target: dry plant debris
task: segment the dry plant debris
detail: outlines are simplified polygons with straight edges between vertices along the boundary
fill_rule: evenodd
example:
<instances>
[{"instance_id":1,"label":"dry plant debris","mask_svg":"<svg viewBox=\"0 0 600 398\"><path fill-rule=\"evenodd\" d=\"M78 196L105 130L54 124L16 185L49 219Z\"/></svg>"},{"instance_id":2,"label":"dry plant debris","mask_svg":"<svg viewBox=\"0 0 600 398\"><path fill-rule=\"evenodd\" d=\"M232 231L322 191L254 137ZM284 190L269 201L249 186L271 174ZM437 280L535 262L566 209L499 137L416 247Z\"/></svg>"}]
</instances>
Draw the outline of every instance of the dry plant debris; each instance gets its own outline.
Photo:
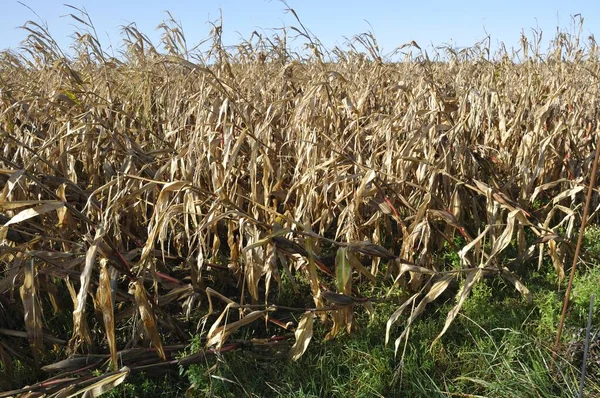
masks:
<instances>
[{"instance_id":1,"label":"dry plant debris","mask_svg":"<svg viewBox=\"0 0 600 398\"><path fill-rule=\"evenodd\" d=\"M41 24L26 22L29 35L21 51L0 53L0 304L7 315L0 315L0 359L9 374L15 357L58 376L11 394L33 391L51 395L72 391L95 396L123 381L130 371L197 362L206 354L235 349L234 332L262 321L280 327L281 335L243 343L260 345L287 344L290 359L299 359L313 337L313 323L329 324L327 339L354 328L356 303L376 312L377 298L362 297L366 285L411 293L389 320L386 341L395 339L396 350L424 309L457 282L456 302L438 339L450 326L473 287L486 276L503 278L530 301L532 296L516 270L550 256L559 280L565 277L564 262L572 249L571 240L598 135L598 48L592 36L586 43L560 33L552 51L542 57L526 39L520 52L492 58L481 45L459 53L447 49L444 60L432 60L413 42L401 51L412 51L402 62L383 62L373 35L360 35L344 49L326 50L302 27L272 38L256 35L232 48L222 46L220 26L215 26L208 50L191 50L174 19L162 23L163 37L158 47L132 25L123 28L125 49L116 59L102 48L87 14L81 14L73 55L65 55ZM278 306L276 293L283 288L283 278L297 291L300 279L309 284L314 308ZM206 350L185 358L175 357L195 328L205 331ZM72 314L72 335L52 336L47 322L60 313ZM436 252L459 241L460 267L437 261ZM290 32L305 40L311 55L291 51L287 43ZM284 321L273 313L287 310L302 315L298 323ZM515 241L519 254L509 263L499 259ZM50 350L61 354L54 364L42 363ZM95 378L89 371L99 366L114 371ZM204 314L196 325L188 322L197 313ZM592 217L596 217L599 202L596 194ZM400 323L405 330L398 334L393 326Z\"/></svg>"}]
</instances>

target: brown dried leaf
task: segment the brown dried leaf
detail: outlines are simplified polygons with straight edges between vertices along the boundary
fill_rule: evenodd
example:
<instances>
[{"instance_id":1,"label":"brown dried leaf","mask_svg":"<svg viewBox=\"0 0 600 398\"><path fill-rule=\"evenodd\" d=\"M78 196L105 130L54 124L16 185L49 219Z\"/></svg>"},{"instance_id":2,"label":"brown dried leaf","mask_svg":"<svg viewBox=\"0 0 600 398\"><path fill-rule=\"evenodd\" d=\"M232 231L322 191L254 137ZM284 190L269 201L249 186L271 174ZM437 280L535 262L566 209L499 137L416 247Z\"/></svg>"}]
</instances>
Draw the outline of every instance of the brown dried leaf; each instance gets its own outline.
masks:
<instances>
[{"instance_id":1,"label":"brown dried leaf","mask_svg":"<svg viewBox=\"0 0 600 398\"><path fill-rule=\"evenodd\" d=\"M331 317L333 321L332 327L323 340L328 341L334 338L342 331L344 326L349 324L348 320L349 314L352 314L352 310L351 307L342 308L331 312Z\"/></svg>"},{"instance_id":2,"label":"brown dried leaf","mask_svg":"<svg viewBox=\"0 0 600 398\"><path fill-rule=\"evenodd\" d=\"M495 241L491 250L490 258L495 256L507 247L510 243L512 239L513 234L516 221L516 215L522 211L515 209L508 214L507 220L507 224L505 229L502 233Z\"/></svg>"},{"instance_id":3,"label":"brown dried leaf","mask_svg":"<svg viewBox=\"0 0 600 398\"><path fill-rule=\"evenodd\" d=\"M416 293L408 299L398 308L394 312L387 321L386 326L386 331L385 344L387 345L389 341L391 328L397 321L406 308L413 303L414 303L421 293Z\"/></svg>"},{"instance_id":4,"label":"brown dried leaf","mask_svg":"<svg viewBox=\"0 0 600 398\"><path fill-rule=\"evenodd\" d=\"M229 303L225 310L217 320L208 333L206 347L210 347L216 344L217 349L220 349L225 341L229 336L240 328L253 322L267 313L267 310L254 311L245 316L241 319L232 323L221 326L218 326L227 312L231 305Z\"/></svg>"},{"instance_id":5,"label":"brown dried leaf","mask_svg":"<svg viewBox=\"0 0 600 398\"><path fill-rule=\"evenodd\" d=\"M457 295L458 299L457 303L447 315L446 321L444 326L442 330L434 340L432 346L436 344L437 342L443 335L447 330L455 318L463 304L465 300L470 293L475 284L479 282L483 274L483 270L480 268L477 269L468 273L465 281L461 289Z\"/></svg>"},{"instance_id":6,"label":"brown dried leaf","mask_svg":"<svg viewBox=\"0 0 600 398\"><path fill-rule=\"evenodd\" d=\"M548 250L553 263L553 265L558 276L558 285L560 285L565 277L564 265L561 258L561 254L558 246L555 240L552 239L548 241Z\"/></svg>"},{"instance_id":7,"label":"brown dried leaf","mask_svg":"<svg viewBox=\"0 0 600 398\"><path fill-rule=\"evenodd\" d=\"M400 264L399 270L399 274L396 279L397 281L405 272L412 272L421 274L434 275L437 273L430 269L413 264L404 260L398 258L395 262Z\"/></svg>"},{"instance_id":8,"label":"brown dried leaf","mask_svg":"<svg viewBox=\"0 0 600 398\"><path fill-rule=\"evenodd\" d=\"M370 192L367 192L367 186L376 178L376 174L374 170L369 170L364 176L359 186L356 191L356 196L354 210L356 214L359 214L360 207L358 205L362 204L363 198L371 196L375 191L375 189L371 189Z\"/></svg>"},{"instance_id":9,"label":"brown dried leaf","mask_svg":"<svg viewBox=\"0 0 600 398\"><path fill-rule=\"evenodd\" d=\"M397 353L398 348L402 339L406 337L410 327L416 318L418 318L425 309L427 305L433 301L444 292L454 278L454 274L445 275L433 284L425 296L411 314L407 320L405 329L399 337L395 341L395 353ZM395 312L390 319L394 318ZM400 308L404 309L404 305Z\"/></svg>"},{"instance_id":10,"label":"brown dried leaf","mask_svg":"<svg viewBox=\"0 0 600 398\"><path fill-rule=\"evenodd\" d=\"M58 206L57 208L61 208L60 204L64 205L63 201L51 200L21 200L17 201L9 201L0 203L0 210L4 211L9 210L16 210L25 207L33 206L38 204L38 207L47 206L51 207ZM28 212L18 218L28 215L34 216L38 213ZM25 221L22 219L16 219L18 220L11 223L14 223ZM21 213L29 210L33 210L34 208L26 209L21 212ZM15 217L19 216L17 214Z\"/></svg>"},{"instance_id":11,"label":"brown dried leaf","mask_svg":"<svg viewBox=\"0 0 600 398\"><path fill-rule=\"evenodd\" d=\"M146 242L143 247L140 262L142 265L153 252L156 238L158 237L162 228L167 212L166 210L169 204L169 197L171 192L178 192L188 187L190 183L186 181L174 181L165 184L162 189L156 201L153 214L153 221Z\"/></svg>"},{"instance_id":12,"label":"brown dried leaf","mask_svg":"<svg viewBox=\"0 0 600 398\"><path fill-rule=\"evenodd\" d=\"M263 267L258 262L254 260L253 252L245 252L242 258L244 259L245 266L244 267L244 271L246 282L245 286L248 290L253 301L254 302L258 302L259 298L259 285L261 278L263 274Z\"/></svg>"},{"instance_id":13,"label":"brown dried leaf","mask_svg":"<svg viewBox=\"0 0 600 398\"><path fill-rule=\"evenodd\" d=\"M347 251L346 256L352 267L369 279L369 280L373 282L377 282L377 278L367 269L353 253L352 251Z\"/></svg>"},{"instance_id":14,"label":"brown dried leaf","mask_svg":"<svg viewBox=\"0 0 600 398\"><path fill-rule=\"evenodd\" d=\"M77 350L82 340L88 342L90 338L86 331L82 325L85 320L85 306L93 268L95 261L99 243L104 235L104 231L102 227L98 227L94 240L88 249L86 254L85 265L80 277L80 283L81 285L74 304L75 308L73 312L73 336L69 343L69 348L72 353Z\"/></svg>"},{"instance_id":15,"label":"brown dried leaf","mask_svg":"<svg viewBox=\"0 0 600 398\"><path fill-rule=\"evenodd\" d=\"M521 294L526 300L527 300L528 304L532 304L533 300L533 295L529 290L516 275L505 267L504 266L501 272L502 277L509 281Z\"/></svg>"},{"instance_id":16,"label":"brown dried leaf","mask_svg":"<svg viewBox=\"0 0 600 398\"><path fill-rule=\"evenodd\" d=\"M347 244L348 249L352 251L357 252L369 256L382 258L386 260L392 260L398 257L386 249L378 245L371 242L365 241L352 241Z\"/></svg>"},{"instance_id":17,"label":"brown dried leaf","mask_svg":"<svg viewBox=\"0 0 600 398\"><path fill-rule=\"evenodd\" d=\"M318 277L316 270L316 266L313 240L311 237L307 237L305 241L306 245L306 249L308 253L308 274L311 290L315 304L318 308L321 303L320 299L318 298L320 295L320 287Z\"/></svg>"},{"instance_id":18,"label":"brown dried leaf","mask_svg":"<svg viewBox=\"0 0 600 398\"><path fill-rule=\"evenodd\" d=\"M0 226L0 242L6 238L8 231L8 226L14 224L18 223L43 214L56 210L60 209L65 206L65 203L60 201L48 201L48 202L33 208L26 209L18 213L2 226Z\"/></svg>"},{"instance_id":19,"label":"brown dried leaf","mask_svg":"<svg viewBox=\"0 0 600 398\"><path fill-rule=\"evenodd\" d=\"M569 197L570 197L574 198L576 194L577 194L585 189L585 186L581 185L578 185L570 189L564 191L555 196L552 200L552 203L555 205L559 203L561 201Z\"/></svg>"},{"instance_id":20,"label":"brown dried leaf","mask_svg":"<svg viewBox=\"0 0 600 398\"><path fill-rule=\"evenodd\" d=\"M162 345L162 341L156 323L156 318L145 289L141 280L139 279L135 281L135 299L138 306L138 310L145 329L151 340L153 345L157 352L158 356L164 360L166 360L166 356Z\"/></svg>"},{"instance_id":21,"label":"brown dried leaf","mask_svg":"<svg viewBox=\"0 0 600 398\"><path fill-rule=\"evenodd\" d=\"M114 309L114 305L112 297L112 291L110 281L110 277L108 269L106 265L107 259L101 259L101 268L98 288L96 294L96 302L103 315L103 322L109 349L111 353L111 365L115 370L118 366L117 357L117 350L115 332Z\"/></svg>"},{"instance_id":22,"label":"brown dried leaf","mask_svg":"<svg viewBox=\"0 0 600 398\"><path fill-rule=\"evenodd\" d=\"M42 369L45 372L66 372L75 371L81 368L94 364L98 364L107 358L105 356L89 354L87 355L72 355L66 359L55 362L48 365L43 366Z\"/></svg>"},{"instance_id":23,"label":"brown dried leaf","mask_svg":"<svg viewBox=\"0 0 600 398\"><path fill-rule=\"evenodd\" d=\"M298 360L302 356L306 350L312 338L313 334L313 330L314 314L310 311L306 311L300 320L297 328L295 332L295 338L296 340L289 353L289 357L294 361Z\"/></svg>"},{"instance_id":24,"label":"brown dried leaf","mask_svg":"<svg viewBox=\"0 0 600 398\"><path fill-rule=\"evenodd\" d=\"M474 247L480 246L480 241L484 239L486 235L491 228L488 224L485 229L474 239L466 245L458 252L459 256L460 257L462 262L467 264L471 264L471 263L466 256L467 253Z\"/></svg>"},{"instance_id":25,"label":"brown dried leaf","mask_svg":"<svg viewBox=\"0 0 600 398\"><path fill-rule=\"evenodd\" d=\"M561 184L566 183L571 181L565 178L561 178L541 185L536 187L529 200L532 204L536 199L537 197L540 193L545 191L545 190L553 188Z\"/></svg>"},{"instance_id":26,"label":"brown dried leaf","mask_svg":"<svg viewBox=\"0 0 600 398\"><path fill-rule=\"evenodd\" d=\"M354 304L357 302L353 297L343 294L333 292L328 290L321 291L321 298L322 298L336 306L349 306Z\"/></svg>"},{"instance_id":27,"label":"brown dried leaf","mask_svg":"<svg viewBox=\"0 0 600 398\"><path fill-rule=\"evenodd\" d=\"M37 367L39 367L40 355L43 349L42 311L39 300L35 277L35 265L32 258L29 264L23 267L24 278L23 283L19 290L24 310L24 319L28 337L32 351L33 356Z\"/></svg>"},{"instance_id":28,"label":"brown dried leaf","mask_svg":"<svg viewBox=\"0 0 600 398\"><path fill-rule=\"evenodd\" d=\"M95 398L113 389L122 383L126 379L130 372L129 367L124 367L117 371L101 376L100 375L100 380L73 393L67 396L67 398L71 398L81 396L83 398ZM63 389L72 392L68 390L71 386L70 386Z\"/></svg>"},{"instance_id":29,"label":"brown dried leaf","mask_svg":"<svg viewBox=\"0 0 600 398\"><path fill-rule=\"evenodd\" d=\"M10 198L16 188L25 175L26 171L22 169L14 171L10 170L2 169L1 174L5 174L10 175L4 187L0 193L0 205L4 206L7 204L7 198ZM8 201L10 203L15 201Z\"/></svg>"},{"instance_id":30,"label":"brown dried leaf","mask_svg":"<svg viewBox=\"0 0 600 398\"><path fill-rule=\"evenodd\" d=\"M335 263L336 267L336 285L339 293L346 293L348 289L348 285L351 281L350 279L352 271L352 268L346 256L347 247L340 247L337 252L336 257Z\"/></svg>"},{"instance_id":31,"label":"brown dried leaf","mask_svg":"<svg viewBox=\"0 0 600 398\"><path fill-rule=\"evenodd\" d=\"M66 236L70 232L75 229L75 225L70 214L70 213L66 207L64 207L57 210L58 218L58 226L62 233ZM61 184L57 191L57 195L63 202L67 202L66 193L66 184Z\"/></svg>"}]
</instances>

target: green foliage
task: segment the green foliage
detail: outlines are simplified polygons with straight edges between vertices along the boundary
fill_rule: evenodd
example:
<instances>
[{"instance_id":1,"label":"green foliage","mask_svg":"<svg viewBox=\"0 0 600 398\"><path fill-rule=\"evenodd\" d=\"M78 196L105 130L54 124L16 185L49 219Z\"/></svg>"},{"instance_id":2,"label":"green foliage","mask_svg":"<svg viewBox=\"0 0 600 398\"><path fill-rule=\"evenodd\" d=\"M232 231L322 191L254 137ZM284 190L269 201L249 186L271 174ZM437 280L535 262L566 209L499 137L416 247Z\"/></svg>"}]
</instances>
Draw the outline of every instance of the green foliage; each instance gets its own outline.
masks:
<instances>
[{"instance_id":1,"label":"green foliage","mask_svg":"<svg viewBox=\"0 0 600 398\"><path fill-rule=\"evenodd\" d=\"M543 338L550 339L556 336L557 327L560 317L562 305L562 301L556 293L552 291L546 291L535 294L534 299L535 300L538 312L538 318L536 324L536 334Z\"/></svg>"},{"instance_id":2,"label":"green foliage","mask_svg":"<svg viewBox=\"0 0 600 398\"><path fill-rule=\"evenodd\" d=\"M589 256L593 258L595 263L600 262L600 225L590 225L586 227L584 235L583 244L583 248Z\"/></svg>"},{"instance_id":3,"label":"green foliage","mask_svg":"<svg viewBox=\"0 0 600 398\"><path fill-rule=\"evenodd\" d=\"M448 268L455 269L460 269L460 258L458 254L457 248L462 248L465 244L465 240L461 237L455 237L452 244L446 241L445 240L443 248L437 256L440 263L448 266Z\"/></svg>"},{"instance_id":4,"label":"green foliage","mask_svg":"<svg viewBox=\"0 0 600 398\"><path fill-rule=\"evenodd\" d=\"M30 364L27 364L15 357L12 361L12 371L10 375L1 360L0 363L0 391L13 389L18 387L35 383L36 378L40 375L33 370Z\"/></svg>"},{"instance_id":5,"label":"green foliage","mask_svg":"<svg viewBox=\"0 0 600 398\"><path fill-rule=\"evenodd\" d=\"M451 394L471 394L494 397L559 397L566 392L573 393L577 385L576 369L567 363L559 361L560 370L551 373L549 366L552 356L549 349L552 333L540 326L542 322L552 324L548 317L556 320L560 312L560 302L551 295L537 295L533 308L525 303L507 287L485 281L474 288L471 297L466 301L453 326L436 346L430 347L431 343L441 328L452 303L447 303L425 319L417 322L412 331L404 360L402 390L408 396L447 396ZM554 331L554 325L549 330Z\"/></svg>"},{"instance_id":6,"label":"green foliage","mask_svg":"<svg viewBox=\"0 0 600 398\"><path fill-rule=\"evenodd\" d=\"M600 302L600 267L596 266L584 272L579 272L574 279L570 300L571 300L571 312L575 322L577 322L583 327L587 321L588 317L589 306L592 294L595 294L596 298L596 302ZM594 319L597 320L600 313L600 305L594 305Z\"/></svg>"},{"instance_id":7,"label":"green foliage","mask_svg":"<svg viewBox=\"0 0 600 398\"><path fill-rule=\"evenodd\" d=\"M174 397L183 396L187 388L187 379L173 375L157 377L152 377L143 373L139 374L134 374L128 377L125 382L103 395L108 398L122 398L129 397L144 398Z\"/></svg>"}]
</instances>

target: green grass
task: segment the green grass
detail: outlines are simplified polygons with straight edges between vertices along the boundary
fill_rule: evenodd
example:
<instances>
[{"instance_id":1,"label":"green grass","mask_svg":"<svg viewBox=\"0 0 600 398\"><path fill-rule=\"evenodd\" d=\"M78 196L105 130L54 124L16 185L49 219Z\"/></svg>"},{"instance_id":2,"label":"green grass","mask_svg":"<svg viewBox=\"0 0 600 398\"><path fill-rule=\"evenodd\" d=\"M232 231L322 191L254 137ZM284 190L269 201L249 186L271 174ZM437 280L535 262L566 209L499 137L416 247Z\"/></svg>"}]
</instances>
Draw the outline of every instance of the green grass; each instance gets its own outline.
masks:
<instances>
[{"instance_id":1,"label":"green grass","mask_svg":"<svg viewBox=\"0 0 600 398\"><path fill-rule=\"evenodd\" d=\"M428 314L413 325L403 358L403 345L394 359L393 344L387 347L383 343L386 321L396 305L388 302L376 305L376 315L370 322L367 314L359 311L358 320L362 327L351 336L343 335L334 341L323 342L322 338L329 331L321 325L316 328L313 340L304 356L297 362L258 356L256 352L242 350L210 358L205 364L192 366L183 371L192 387L191 396L236 397L240 396L263 397L438 397L453 396L513 397L556 397L575 396L578 386L578 369L559 358L558 365L551 371L551 348L553 335L539 326L558 316L549 316L560 310L558 296L537 291L533 305L527 305L512 288L494 280L489 280L476 286L448 333L432 348L432 342L442 328L447 313L453 303L451 299L444 304L434 305ZM588 397L600 393L599 381L591 379L587 384ZM131 387L124 385L121 396L141 396L139 388L134 395L128 395ZM157 396L155 391L146 386L150 396ZM182 379L174 379L177 385Z\"/></svg>"},{"instance_id":2,"label":"green grass","mask_svg":"<svg viewBox=\"0 0 600 398\"><path fill-rule=\"evenodd\" d=\"M381 314L368 326L368 314L362 314L358 316L365 326L351 336L343 335L333 341L321 342L328 330L320 325L315 331L315 336L306 353L296 362L263 358L257 359L253 352L239 351L214 360L210 365L216 364L216 370L210 376L206 374L206 366L195 365L190 367L186 373L196 388L197 396L237 397L241 395L295 397L356 397L393 396L399 393L399 386L393 382L396 364L393 358L393 349L384 345L382 339L384 335L386 318ZM255 377L260 372L261 378Z\"/></svg>"},{"instance_id":3,"label":"green grass","mask_svg":"<svg viewBox=\"0 0 600 398\"><path fill-rule=\"evenodd\" d=\"M126 381L116 388L103 395L108 398L133 397L177 397L184 396L189 384L185 377L178 377L173 375L157 377L151 377L143 373L130 375Z\"/></svg>"}]
</instances>

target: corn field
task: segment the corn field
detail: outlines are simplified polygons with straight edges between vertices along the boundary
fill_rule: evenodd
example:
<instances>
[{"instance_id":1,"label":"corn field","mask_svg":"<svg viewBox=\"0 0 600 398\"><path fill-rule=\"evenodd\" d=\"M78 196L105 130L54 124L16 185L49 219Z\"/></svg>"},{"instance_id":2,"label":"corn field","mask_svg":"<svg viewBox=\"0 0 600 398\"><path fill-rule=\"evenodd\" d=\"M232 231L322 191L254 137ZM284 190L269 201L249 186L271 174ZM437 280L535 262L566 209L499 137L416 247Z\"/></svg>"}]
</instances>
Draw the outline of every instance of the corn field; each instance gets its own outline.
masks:
<instances>
[{"instance_id":1,"label":"corn field","mask_svg":"<svg viewBox=\"0 0 600 398\"><path fill-rule=\"evenodd\" d=\"M267 323L276 336L253 343L285 346L289 359L298 359L309 346L316 323L328 326L327 340L356 328L355 311L377 312L377 304L399 290L405 293L381 338L398 350L411 326L442 294L456 298L439 338L448 330L474 286L485 278L502 278L530 302L532 297L522 272L550 259L560 284L570 261L598 136L600 66L595 38L558 32L548 53L541 54L534 40L523 37L520 49L492 54L483 43L460 52L444 47L433 57L412 41L399 49L406 57L398 62L386 62L372 34L358 35L343 48L326 49L301 24L272 37L256 34L236 46L224 47L218 23L203 46L190 49L180 26L172 18L160 25L162 40L155 45L132 25L123 28L123 52L110 56L101 46L88 15L82 14L71 53L65 54L42 25L29 21L24 26L29 35L19 51L0 53L0 140L0 360L9 380L14 357L48 372L68 372L91 365L102 366L106 373L21 389L56 394L68 388L95 396L119 384L138 366L187 365L204 356L237 348L231 335ZM204 347L196 356L176 357L192 332L202 334ZM297 308L278 305L278 296L286 290L299 296ZM449 264L437 254L449 247L459 254L459 264ZM60 336L49 331L58 318L71 326ZM596 189L589 214L595 221L600 203ZM389 293L379 298L364 294L374 285ZM300 292L310 294L308 306ZM291 42L305 47L295 52Z\"/></svg>"}]
</instances>

